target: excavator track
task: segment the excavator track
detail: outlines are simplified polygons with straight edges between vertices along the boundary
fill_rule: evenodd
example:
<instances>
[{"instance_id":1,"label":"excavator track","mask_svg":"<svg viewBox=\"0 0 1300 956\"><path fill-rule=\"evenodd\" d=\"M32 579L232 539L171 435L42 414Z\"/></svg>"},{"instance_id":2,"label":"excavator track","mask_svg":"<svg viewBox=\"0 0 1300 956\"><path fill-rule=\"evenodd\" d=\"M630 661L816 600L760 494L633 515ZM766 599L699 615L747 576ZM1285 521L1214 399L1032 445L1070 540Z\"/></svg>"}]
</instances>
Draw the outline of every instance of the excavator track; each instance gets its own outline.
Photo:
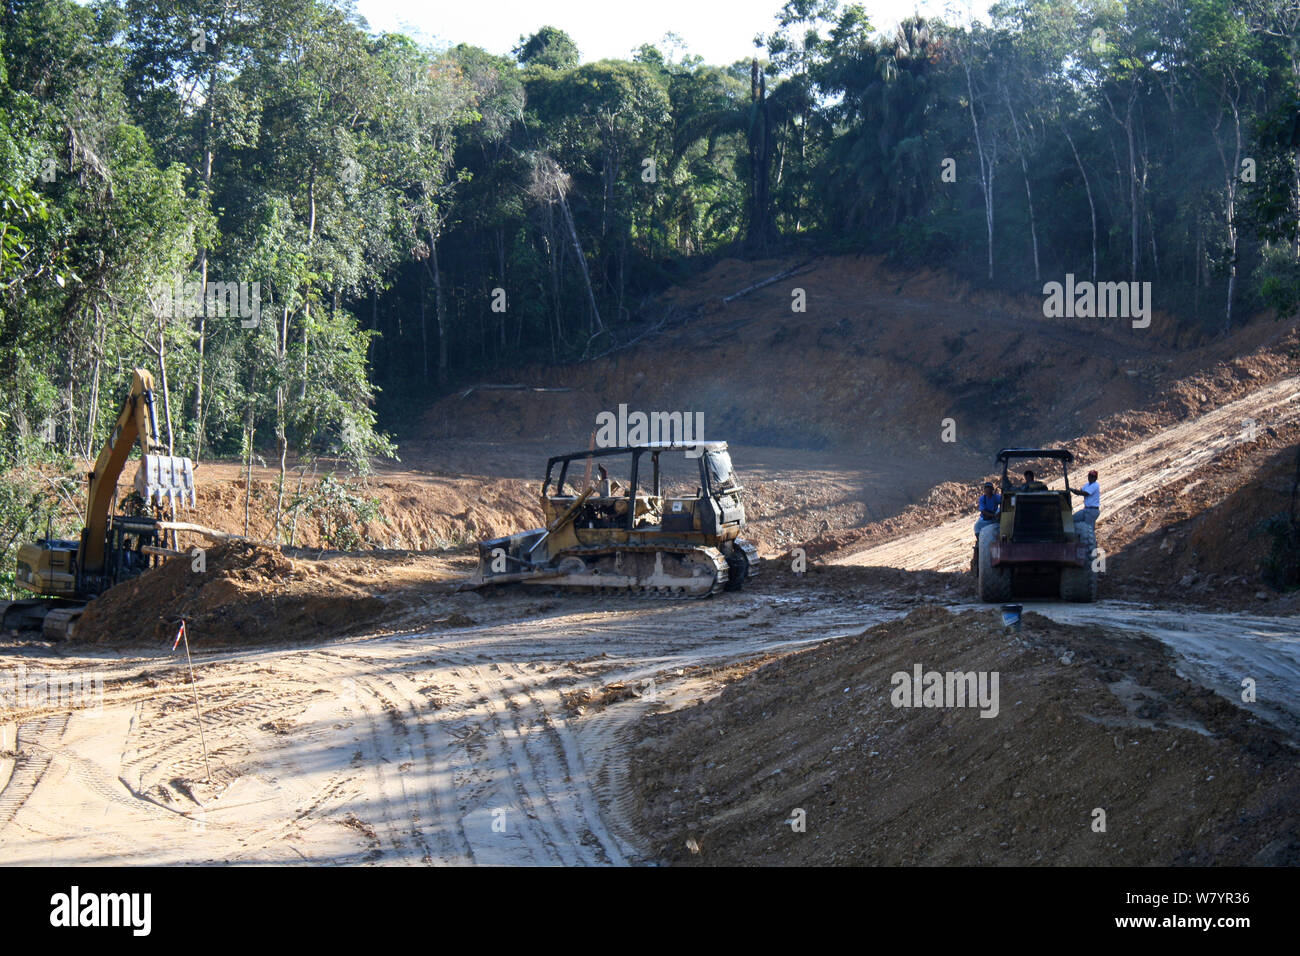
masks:
<instances>
[{"instance_id":1,"label":"excavator track","mask_svg":"<svg viewBox=\"0 0 1300 956\"><path fill-rule=\"evenodd\" d=\"M85 608L77 607L75 608L59 608L51 610L47 613L42 623L42 634L45 639L51 641L61 641L70 639L75 634L75 625Z\"/></svg>"},{"instance_id":2,"label":"excavator track","mask_svg":"<svg viewBox=\"0 0 1300 956\"><path fill-rule=\"evenodd\" d=\"M84 603L58 598L30 598L7 602L0 602L0 629L21 632L41 632L45 640L64 640L72 634L68 623L75 620L84 609Z\"/></svg>"},{"instance_id":3,"label":"excavator track","mask_svg":"<svg viewBox=\"0 0 1300 956\"><path fill-rule=\"evenodd\" d=\"M644 545L597 545L569 548L557 553L552 565L560 574L537 579L537 585L589 589L598 593L617 593L673 599L705 598L722 591L727 585L730 573L727 561L719 551L707 546L679 547Z\"/></svg>"}]
</instances>

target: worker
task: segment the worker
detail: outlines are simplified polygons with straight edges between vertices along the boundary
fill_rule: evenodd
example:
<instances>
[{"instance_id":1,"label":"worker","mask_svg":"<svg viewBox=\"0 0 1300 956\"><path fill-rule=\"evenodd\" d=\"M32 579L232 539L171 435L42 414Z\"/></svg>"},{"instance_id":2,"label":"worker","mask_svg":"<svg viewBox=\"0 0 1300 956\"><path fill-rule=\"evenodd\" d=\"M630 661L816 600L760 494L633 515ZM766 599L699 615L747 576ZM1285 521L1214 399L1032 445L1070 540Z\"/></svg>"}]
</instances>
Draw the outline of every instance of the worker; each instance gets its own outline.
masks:
<instances>
[{"instance_id":1,"label":"worker","mask_svg":"<svg viewBox=\"0 0 1300 956\"><path fill-rule=\"evenodd\" d=\"M1024 472L1025 483L1017 490L1023 492L1027 492L1044 491L1048 490L1047 485L1040 481L1036 480L1035 474L1031 469Z\"/></svg>"},{"instance_id":2,"label":"worker","mask_svg":"<svg viewBox=\"0 0 1300 956\"><path fill-rule=\"evenodd\" d=\"M1072 493L1084 498L1084 507L1074 514L1073 518L1076 523L1085 523L1094 528L1099 515L1100 501L1100 490L1098 480L1098 472L1091 469L1088 473L1088 482L1079 489L1071 489Z\"/></svg>"},{"instance_id":3,"label":"worker","mask_svg":"<svg viewBox=\"0 0 1300 956\"><path fill-rule=\"evenodd\" d=\"M1000 513L1002 501L1002 495L995 493L993 482L985 482L984 487L984 493L977 499L977 506L979 513L979 517L975 523L974 530L977 541L981 530L986 526L997 523Z\"/></svg>"},{"instance_id":4,"label":"worker","mask_svg":"<svg viewBox=\"0 0 1300 956\"><path fill-rule=\"evenodd\" d=\"M997 525L999 519L1002 502L1002 495L995 493L993 482L985 482L984 487L984 493L977 499L977 507L979 516L974 526L976 542L972 560L971 570L973 574L978 574L978 555L979 547L978 543L980 534L984 528Z\"/></svg>"}]
</instances>

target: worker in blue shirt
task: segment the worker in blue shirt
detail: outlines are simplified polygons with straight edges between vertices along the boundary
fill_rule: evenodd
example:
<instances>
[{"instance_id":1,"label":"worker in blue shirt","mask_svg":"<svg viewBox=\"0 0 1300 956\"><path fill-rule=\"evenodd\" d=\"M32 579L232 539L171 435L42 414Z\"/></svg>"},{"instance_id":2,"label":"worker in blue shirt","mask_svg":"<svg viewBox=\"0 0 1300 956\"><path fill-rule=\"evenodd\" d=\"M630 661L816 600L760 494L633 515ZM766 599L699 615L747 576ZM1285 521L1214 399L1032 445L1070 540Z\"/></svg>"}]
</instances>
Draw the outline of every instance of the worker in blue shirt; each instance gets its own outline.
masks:
<instances>
[{"instance_id":1,"label":"worker in blue shirt","mask_svg":"<svg viewBox=\"0 0 1300 956\"><path fill-rule=\"evenodd\" d=\"M1100 503L1100 490L1097 470L1090 470L1088 474L1088 482L1079 489L1071 489L1072 493L1084 498L1084 507L1073 515L1075 523L1085 523L1094 528L1099 515Z\"/></svg>"},{"instance_id":2,"label":"worker in blue shirt","mask_svg":"<svg viewBox=\"0 0 1300 956\"><path fill-rule=\"evenodd\" d=\"M977 505L979 517L974 527L975 534L977 541L982 527L998 523L1002 501L1002 496L994 492L994 485L990 482L986 482L984 486L984 493L978 498Z\"/></svg>"},{"instance_id":3,"label":"worker in blue shirt","mask_svg":"<svg viewBox=\"0 0 1300 956\"><path fill-rule=\"evenodd\" d=\"M978 498L977 505L979 516L974 526L976 541L972 562L972 573L978 573L978 541L980 533L985 527L998 525L999 521L1002 499L1000 494L995 493L994 486L991 482L985 482L984 487L984 493Z\"/></svg>"}]
</instances>

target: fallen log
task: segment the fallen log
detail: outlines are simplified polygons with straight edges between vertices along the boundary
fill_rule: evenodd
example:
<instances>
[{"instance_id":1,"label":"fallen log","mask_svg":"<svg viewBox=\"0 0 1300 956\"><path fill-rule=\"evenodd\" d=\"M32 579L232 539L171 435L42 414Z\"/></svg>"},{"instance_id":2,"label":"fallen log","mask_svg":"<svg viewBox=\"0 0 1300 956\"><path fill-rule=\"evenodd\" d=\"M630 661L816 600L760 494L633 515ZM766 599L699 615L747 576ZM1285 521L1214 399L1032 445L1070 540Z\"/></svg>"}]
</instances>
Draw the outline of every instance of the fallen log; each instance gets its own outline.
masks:
<instances>
[{"instance_id":1,"label":"fallen log","mask_svg":"<svg viewBox=\"0 0 1300 956\"><path fill-rule=\"evenodd\" d=\"M278 546L241 535L228 533L192 523L169 521L159 521L156 526L163 530L193 533L214 541L245 541L269 547L278 548Z\"/></svg>"},{"instance_id":2,"label":"fallen log","mask_svg":"<svg viewBox=\"0 0 1300 956\"><path fill-rule=\"evenodd\" d=\"M561 387L533 386L521 384L490 384L486 383L472 386L460 395L462 399L466 398L475 391L530 391L540 393L552 393L573 391L572 387Z\"/></svg>"},{"instance_id":3,"label":"fallen log","mask_svg":"<svg viewBox=\"0 0 1300 956\"><path fill-rule=\"evenodd\" d=\"M796 266L778 273L723 298L722 302L727 303L744 296L789 277L808 271L812 260L808 260Z\"/></svg>"}]
</instances>

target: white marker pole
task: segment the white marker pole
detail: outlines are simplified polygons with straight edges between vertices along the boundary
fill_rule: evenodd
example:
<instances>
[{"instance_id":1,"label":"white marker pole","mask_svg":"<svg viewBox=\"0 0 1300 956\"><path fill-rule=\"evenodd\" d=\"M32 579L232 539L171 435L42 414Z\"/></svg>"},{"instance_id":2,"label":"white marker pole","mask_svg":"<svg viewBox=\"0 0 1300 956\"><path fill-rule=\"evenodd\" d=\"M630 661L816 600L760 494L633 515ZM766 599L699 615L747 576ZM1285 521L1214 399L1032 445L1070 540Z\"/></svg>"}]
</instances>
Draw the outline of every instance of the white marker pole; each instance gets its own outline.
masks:
<instances>
[{"instance_id":1,"label":"white marker pole","mask_svg":"<svg viewBox=\"0 0 1300 956\"><path fill-rule=\"evenodd\" d=\"M205 764L205 768L207 775L207 782L211 785L211 775L208 754L202 724L202 718L189 645L187 631L183 618L178 637L184 639L188 664L191 677L191 684L194 700Z\"/></svg>"}]
</instances>

